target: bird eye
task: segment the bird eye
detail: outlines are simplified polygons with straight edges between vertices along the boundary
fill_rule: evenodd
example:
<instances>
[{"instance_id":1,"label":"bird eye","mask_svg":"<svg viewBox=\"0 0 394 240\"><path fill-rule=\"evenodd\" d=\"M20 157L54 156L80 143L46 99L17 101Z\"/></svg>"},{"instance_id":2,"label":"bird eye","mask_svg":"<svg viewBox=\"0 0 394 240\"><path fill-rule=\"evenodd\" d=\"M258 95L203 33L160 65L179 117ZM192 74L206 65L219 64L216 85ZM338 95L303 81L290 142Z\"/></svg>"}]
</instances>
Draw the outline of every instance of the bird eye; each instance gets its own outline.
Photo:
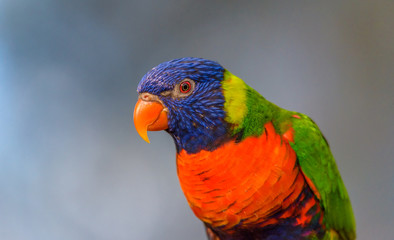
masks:
<instances>
[{"instance_id":1,"label":"bird eye","mask_svg":"<svg viewBox=\"0 0 394 240\"><path fill-rule=\"evenodd\" d=\"M176 85L171 93L171 96L174 98L184 98L192 94L195 88L196 84L193 80L188 78L184 78L181 82Z\"/></svg>"},{"instance_id":2,"label":"bird eye","mask_svg":"<svg viewBox=\"0 0 394 240\"><path fill-rule=\"evenodd\" d=\"M191 83L188 81L183 81L185 82L181 82L179 86L179 89L181 93L186 93L190 92L191 88Z\"/></svg>"}]
</instances>

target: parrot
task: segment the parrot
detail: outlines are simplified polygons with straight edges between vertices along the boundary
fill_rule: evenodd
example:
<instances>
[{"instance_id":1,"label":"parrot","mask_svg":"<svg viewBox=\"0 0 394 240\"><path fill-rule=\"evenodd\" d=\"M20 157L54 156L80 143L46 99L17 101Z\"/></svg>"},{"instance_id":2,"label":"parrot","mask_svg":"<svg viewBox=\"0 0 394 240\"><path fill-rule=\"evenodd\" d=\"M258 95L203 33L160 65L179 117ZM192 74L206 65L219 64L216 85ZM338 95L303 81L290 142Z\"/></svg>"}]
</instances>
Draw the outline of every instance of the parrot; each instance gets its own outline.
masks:
<instances>
[{"instance_id":1,"label":"parrot","mask_svg":"<svg viewBox=\"0 0 394 240\"><path fill-rule=\"evenodd\" d=\"M356 238L355 221L351 204L348 194L327 141L313 120L305 114L284 109L267 100L260 94L217 62L201 58L185 57L164 62L153 68L144 75L137 87L138 100L135 106L133 119L136 130L143 140L149 143L147 132L164 130L172 136L176 147L176 167L180 185L189 206L196 217L202 221L208 240L285 239L330 239L351 240Z\"/></svg>"}]
</instances>

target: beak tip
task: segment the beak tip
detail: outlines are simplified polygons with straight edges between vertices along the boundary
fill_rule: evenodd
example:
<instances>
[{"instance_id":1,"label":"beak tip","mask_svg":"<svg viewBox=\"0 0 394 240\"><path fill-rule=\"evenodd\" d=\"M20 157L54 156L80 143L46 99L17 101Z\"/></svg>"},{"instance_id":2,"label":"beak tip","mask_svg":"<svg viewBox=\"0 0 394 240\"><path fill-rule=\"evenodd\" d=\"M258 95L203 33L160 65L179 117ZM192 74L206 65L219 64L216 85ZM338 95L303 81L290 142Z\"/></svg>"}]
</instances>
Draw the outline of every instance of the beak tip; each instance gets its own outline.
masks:
<instances>
[{"instance_id":1,"label":"beak tip","mask_svg":"<svg viewBox=\"0 0 394 240\"><path fill-rule=\"evenodd\" d=\"M139 135L145 142L150 143L150 141L148 137L147 130L143 131L142 131L139 129L137 129L137 131Z\"/></svg>"},{"instance_id":2,"label":"beak tip","mask_svg":"<svg viewBox=\"0 0 394 240\"><path fill-rule=\"evenodd\" d=\"M146 136L147 137L142 139L147 142L149 145L150 143L150 141L148 137Z\"/></svg>"}]
</instances>

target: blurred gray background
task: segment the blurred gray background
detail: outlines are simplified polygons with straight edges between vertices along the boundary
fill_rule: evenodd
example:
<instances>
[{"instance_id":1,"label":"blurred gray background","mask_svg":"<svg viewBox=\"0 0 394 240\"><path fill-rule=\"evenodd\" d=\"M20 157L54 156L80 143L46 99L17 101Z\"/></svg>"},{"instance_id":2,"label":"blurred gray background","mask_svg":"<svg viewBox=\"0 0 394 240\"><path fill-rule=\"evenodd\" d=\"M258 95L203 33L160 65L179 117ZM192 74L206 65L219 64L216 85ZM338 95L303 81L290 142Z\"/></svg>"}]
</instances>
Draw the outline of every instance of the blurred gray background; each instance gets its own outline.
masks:
<instances>
[{"instance_id":1,"label":"blurred gray background","mask_svg":"<svg viewBox=\"0 0 394 240\"><path fill-rule=\"evenodd\" d=\"M394 126L394 1L227 1L146 1L63 0L54 1L0 0L0 240L54 240L205 239L202 224L194 217L185 200L177 179L175 161L175 148L171 138L164 132L150 133L151 144L147 144L137 135L132 122L132 112L137 99L136 88L140 79L148 70L161 62L180 57L193 56L216 60L272 101L285 108L308 114L317 122L329 141L351 198L357 221L359 239L394 239Z\"/></svg>"}]
</instances>

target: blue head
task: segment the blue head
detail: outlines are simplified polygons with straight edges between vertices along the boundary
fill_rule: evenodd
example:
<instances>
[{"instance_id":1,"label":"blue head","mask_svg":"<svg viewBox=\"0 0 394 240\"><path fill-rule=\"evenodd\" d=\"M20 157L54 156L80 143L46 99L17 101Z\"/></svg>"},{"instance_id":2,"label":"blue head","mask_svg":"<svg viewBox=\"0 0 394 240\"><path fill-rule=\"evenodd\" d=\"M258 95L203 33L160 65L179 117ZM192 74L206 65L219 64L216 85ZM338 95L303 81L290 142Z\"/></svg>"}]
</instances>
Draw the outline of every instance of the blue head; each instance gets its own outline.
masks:
<instances>
[{"instance_id":1,"label":"blue head","mask_svg":"<svg viewBox=\"0 0 394 240\"><path fill-rule=\"evenodd\" d=\"M168 110L168 127L167 131L174 138L178 152L184 149L190 153L195 153L201 150L213 150L228 139L227 126L224 120L225 116L224 107L224 99L221 82L223 80L224 68L216 62L199 58L181 58L162 63L151 70L143 77L139 84L138 89L138 93L149 93L157 96Z\"/></svg>"}]
</instances>

